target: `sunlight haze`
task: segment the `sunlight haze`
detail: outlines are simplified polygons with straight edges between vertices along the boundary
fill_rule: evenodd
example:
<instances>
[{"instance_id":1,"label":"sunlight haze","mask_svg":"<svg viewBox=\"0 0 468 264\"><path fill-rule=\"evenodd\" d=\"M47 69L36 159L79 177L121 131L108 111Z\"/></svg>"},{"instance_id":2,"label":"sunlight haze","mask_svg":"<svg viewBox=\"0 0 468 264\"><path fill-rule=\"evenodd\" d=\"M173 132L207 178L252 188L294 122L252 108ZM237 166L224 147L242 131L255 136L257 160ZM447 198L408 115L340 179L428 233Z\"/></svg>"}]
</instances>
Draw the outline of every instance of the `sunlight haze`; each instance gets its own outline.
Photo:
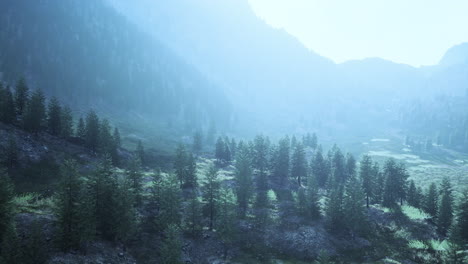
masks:
<instances>
[{"instance_id":1,"label":"sunlight haze","mask_svg":"<svg viewBox=\"0 0 468 264\"><path fill-rule=\"evenodd\" d=\"M457 44L468 41L468 17L465 12L468 8L468 1L458 0L441 1L437 0L357 0L353 1L333 0L249 0L254 11L268 23L277 28L282 28L299 39L305 46L319 54L339 63L349 60L361 59L371 57L378 57L400 63L416 66L437 64L447 49Z\"/></svg>"}]
</instances>

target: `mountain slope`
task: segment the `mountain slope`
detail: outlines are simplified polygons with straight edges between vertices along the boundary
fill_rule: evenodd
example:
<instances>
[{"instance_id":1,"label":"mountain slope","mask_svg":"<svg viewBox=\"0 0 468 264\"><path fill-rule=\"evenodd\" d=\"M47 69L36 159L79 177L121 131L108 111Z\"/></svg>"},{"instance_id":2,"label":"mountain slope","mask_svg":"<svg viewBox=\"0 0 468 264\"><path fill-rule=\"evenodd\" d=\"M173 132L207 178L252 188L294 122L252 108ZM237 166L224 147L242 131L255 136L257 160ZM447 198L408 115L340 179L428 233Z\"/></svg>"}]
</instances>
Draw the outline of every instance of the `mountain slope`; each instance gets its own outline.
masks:
<instances>
[{"instance_id":1,"label":"mountain slope","mask_svg":"<svg viewBox=\"0 0 468 264\"><path fill-rule=\"evenodd\" d=\"M103 1L43 0L34 1L20 0L6 0L0 2L0 67L0 79L12 83L20 77L24 75L32 87L42 89L49 95L57 95L78 109L93 107L114 117L123 115L127 118L141 117L151 121L168 121L186 127L196 127L204 124L195 124L197 119L206 122L226 120L230 110L229 103L223 93L207 80L194 68L184 62L169 49L154 38L142 32Z\"/></svg>"}]
</instances>

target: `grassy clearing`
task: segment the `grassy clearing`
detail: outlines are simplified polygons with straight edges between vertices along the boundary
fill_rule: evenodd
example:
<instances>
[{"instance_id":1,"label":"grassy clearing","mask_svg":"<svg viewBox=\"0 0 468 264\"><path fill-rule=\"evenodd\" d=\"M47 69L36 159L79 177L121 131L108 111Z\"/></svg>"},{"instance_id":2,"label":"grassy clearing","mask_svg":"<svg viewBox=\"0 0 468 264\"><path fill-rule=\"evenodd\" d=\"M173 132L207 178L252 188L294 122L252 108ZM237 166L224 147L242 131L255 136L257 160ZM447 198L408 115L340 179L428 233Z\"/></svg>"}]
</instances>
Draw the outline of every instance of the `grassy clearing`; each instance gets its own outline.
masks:
<instances>
[{"instance_id":1,"label":"grassy clearing","mask_svg":"<svg viewBox=\"0 0 468 264\"><path fill-rule=\"evenodd\" d=\"M430 218L430 216L426 213L419 209L408 205L403 205L402 208L403 213L408 216L409 219L414 220L422 220Z\"/></svg>"},{"instance_id":2,"label":"grassy clearing","mask_svg":"<svg viewBox=\"0 0 468 264\"><path fill-rule=\"evenodd\" d=\"M42 198L36 193L27 193L16 196L13 201L17 209L18 213L23 213L44 214L49 214L53 209L55 205L54 197Z\"/></svg>"}]
</instances>

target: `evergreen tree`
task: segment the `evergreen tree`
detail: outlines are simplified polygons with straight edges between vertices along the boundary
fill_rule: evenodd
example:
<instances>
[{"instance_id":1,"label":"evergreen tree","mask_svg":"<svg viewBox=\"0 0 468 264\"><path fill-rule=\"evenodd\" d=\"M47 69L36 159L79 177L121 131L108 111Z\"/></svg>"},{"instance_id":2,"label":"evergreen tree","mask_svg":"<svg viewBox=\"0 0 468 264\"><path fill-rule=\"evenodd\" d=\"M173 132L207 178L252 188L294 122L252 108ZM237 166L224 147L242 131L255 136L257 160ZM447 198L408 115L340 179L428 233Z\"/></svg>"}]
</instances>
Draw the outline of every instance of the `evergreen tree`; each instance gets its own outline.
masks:
<instances>
[{"instance_id":1,"label":"evergreen tree","mask_svg":"<svg viewBox=\"0 0 468 264\"><path fill-rule=\"evenodd\" d=\"M356 175L356 161L353 155L349 153L347 153L346 158L346 171L345 176L346 174L346 179L357 176Z\"/></svg>"},{"instance_id":2,"label":"evergreen tree","mask_svg":"<svg viewBox=\"0 0 468 264\"><path fill-rule=\"evenodd\" d=\"M368 209L369 207L370 199L373 195L375 180L376 180L373 174L373 163L371 157L368 155L364 155L361 160L360 165L360 169L359 173L362 184L362 187L364 191L366 200L366 205Z\"/></svg>"},{"instance_id":3,"label":"evergreen tree","mask_svg":"<svg viewBox=\"0 0 468 264\"><path fill-rule=\"evenodd\" d=\"M339 148L335 145L332 150L331 165L332 176L333 176L332 180L332 184L337 185L342 184L345 182L346 178L346 170L345 165L346 167L344 156Z\"/></svg>"},{"instance_id":4,"label":"evergreen tree","mask_svg":"<svg viewBox=\"0 0 468 264\"><path fill-rule=\"evenodd\" d=\"M181 187L184 184L185 180L186 173L187 155L184 144L179 144L176 150L174 165L175 173L179 181Z\"/></svg>"},{"instance_id":5,"label":"evergreen tree","mask_svg":"<svg viewBox=\"0 0 468 264\"><path fill-rule=\"evenodd\" d=\"M46 244L45 246L44 234L42 231L42 226L35 220L30 227L31 231L31 235L29 237L25 246L25 250L23 252L23 264L44 264L47 262L48 258Z\"/></svg>"},{"instance_id":6,"label":"evergreen tree","mask_svg":"<svg viewBox=\"0 0 468 264\"><path fill-rule=\"evenodd\" d=\"M438 229L441 234L445 236L452 224L453 216L453 198L452 189L449 177L444 177L441 186L441 195L442 197L440 201L438 215L437 219L437 223Z\"/></svg>"},{"instance_id":7,"label":"evergreen tree","mask_svg":"<svg viewBox=\"0 0 468 264\"><path fill-rule=\"evenodd\" d=\"M363 234L367 225L367 218L365 209L363 201L365 200L365 193L362 188L362 184L355 177L351 177L346 185L344 201L344 214L346 217L346 223L348 228L353 231L359 234Z\"/></svg>"},{"instance_id":8,"label":"evergreen tree","mask_svg":"<svg viewBox=\"0 0 468 264\"><path fill-rule=\"evenodd\" d=\"M186 188L196 188L198 185L196 172L197 172L195 157L190 153L188 156L187 162L184 173L185 174L184 179L183 186Z\"/></svg>"},{"instance_id":9,"label":"evergreen tree","mask_svg":"<svg viewBox=\"0 0 468 264\"><path fill-rule=\"evenodd\" d=\"M182 247L182 243L180 239L180 231L176 224L170 224L167 229L165 233L165 240L163 241L163 245L161 249L161 264L182 264L180 253Z\"/></svg>"},{"instance_id":10,"label":"evergreen tree","mask_svg":"<svg viewBox=\"0 0 468 264\"><path fill-rule=\"evenodd\" d=\"M376 162L375 162L372 169L372 174L375 180L374 190L372 200L375 203L382 203L383 201L383 195L385 187L385 174L380 171L380 167L378 163Z\"/></svg>"},{"instance_id":11,"label":"evergreen tree","mask_svg":"<svg viewBox=\"0 0 468 264\"><path fill-rule=\"evenodd\" d=\"M231 189L226 188L222 188L220 192L219 206L219 212L217 228L217 233L220 237L223 244L224 252L224 257L226 257L229 249L236 240L237 232L235 217L236 217L235 210L236 203L234 194Z\"/></svg>"},{"instance_id":12,"label":"evergreen tree","mask_svg":"<svg viewBox=\"0 0 468 264\"><path fill-rule=\"evenodd\" d=\"M302 179L306 177L307 175L307 162L305 158L305 151L303 146L301 143L297 143L294 152L292 156L291 167L291 176L296 179L297 179L298 184L300 187L302 183Z\"/></svg>"},{"instance_id":13,"label":"evergreen tree","mask_svg":"<svg viewBox=\"0 0 468 264\"><path fill-rule=\"evenodd\" d=\"M418 191L415 184L414 180L411 180L410 183L408 190L407 200L408 204L414 207L419 208L420 206L419 202Z\"/></svg>"},{"instance_id":14,"label":"evergreen tree","mask_svg":"<svg viewBox=\"0 0 468 264\"><path fill-rule=\"evenodd\" d=\"M81 116L80 118L77 125L76 132L76 137L84 141L86 140L86 129L84 120Z\"/></svg>"},{"instance_id":15,"label":"evergreen tree","mask_svg":"<svg viewBox=\"0 0 468 264\"><path fill-rule=\"evenodd\" d=\"M177 178L174 174L169 174L163 181L162 196L161 204L160 219L161 225L165 228L172 224L180 226L181 220L181 211L180 213L181 205L181 191L179 183Z\"/></svg>"},{"instance_id":16,"label":"evergreen tree","mask_svg":"<svg viewBox=\"0 0 468 264\"><path fill-rule=\"evenodd\" d=\"M24 112L24 116L23 120L24 128L28 131L36 134L41 131L46 117L45 104L45 98L41 90L37 90L32 94L30 99L27 105L26 111Z\"/></svg>"},{"instance_id":17,"label":"evergreen tree","mask_svg":"<svg viewBox=\"0 0 468 264\"><path fill-rule=\"evenodd\" d=\"M18 147L15 139L11 136L8 141L5 156L3 161L2 161L8 170L10 171L18 165L19 157L18 152Z\"/></svg>"},{"instance_id":18,"label":"evergreen tree","mask_svg":"<svg viewBox=\"0 0 468 264\"><path fill-rule=\"evenodd\" d=\"M187 232L191 237L196 238L200 237L203 227L202 220L203 220L201 204L200 200L195 191L192 191L186 209L184 216L185 220L185 227Z\"/></svg>"},{"instance_id":19,"label":"evergreen tree","mask_svg":"<svg viewBox=\"0 0 468 264\"><path fill-rule=\"evenodd\" d=\"M17 114L18 116L22 116L25 113L29 98L29 89L24 78L21 78L17 83L15 89L15 103Z\"/></svg>"},{"instance_id":20,"label":"evergreen tree","mask_svg":"<svg viewBox=\"0 0 468 264\"><path fill-rule=\"evenodd\" d=\"M402 206L406 193L406 182L408 175L405 168L403 164L397 164L394 159L389 159L385 164L384 171L385 179L385 183L383 197L383 205L388 207L392 207L396 206L398 200Z\"/></svg>"},{"instance_id":21,"label":"evergreen tree","mask_svg":"<svg viewBox=\"0 0 468 264\"><path fill-rule=\"evenodd\" d=\"M321 146L318 146L310 164L311 169L311 173L314 177L316 180L318 187L324 188L328 180L329 175L328 174L328 166L323 156Z\"/></svg>"},{"instance_id":22,"label":"evergreen tree","mask_svg":"<svg viewBox=\"0 0 468 264\"><path fill-rule=\"evenodd\" d=\"M143 233L149 234L153 236L161 232L163 228L161 221L160 221L162 209L163 191L163 179L160 170L156 170L152 177L151 184L149 190L149 195L147 201L144 205L144 211L147 213L143 215L141 223L141 228L143 231Z\"/></svg>"},{"instance_id":23,"label":"evergreen tree","mask_svg":"<svg viewBox=\"0 0 468 264\"><path fill-rule=\"evenodd\" d=\"M343 204L343 198L344 200L343 193L344 193L342 185L339 185L331 190L329 197L327 201L325 210L326 216L326 222L328 229L332 232L337 232L342 231L344 226L346 225Z\"/></svg>"},{"instance_id":24,"label":"evergreen tree","mask_svg":"<svg viewBox=\"0 0 468 264\"><path fill-rule=\"evenodd\" d=\"M215 158L219 161L225 161L225 144L222 138L223 137L219 137L216 142L215 149Z\"/></svg>"},{"instance_id":25,"label":"evergreen tree","mask_svg":"<svg viewBox=\"0 0 468 264\"><path fill-rule=\"evenodd\" d=\"M240 144L235 165L236 169L236 194L239 211L241 218L245 217L252 194L252 172L250 156L247 148Z\"/></svg>"},{"instance_id":26,"label":"evergreen tree","mask_svg":"<svg viewBox=\"0 0 468 264\"><path fill-rule=\"evenodd\" d=\"M50 101L48 107L47 122L48 132L55 136L59 136L60 135L62 131L62 108L57 98L53 97Z\"/></svg>"},{"instance_id":27,"label":"evergreen tree","mask_svg":"<svg viewBox=\"0 0 468 264\"><path fill-rule=\"evenodd\" d=\"M203 189L203 200L205 203L204 210L209 219L209 229L212 230L215 224L216 217L217 217L219 197L220 187L220 182L219 182L217 169L213 165L209 169L207 174L203 183L204 188Z\"/></svg>"},{"instance_id":28,"label":"evergreen tree","mask_svg":"<svg viewBox=\"0 0 468 264\"><path fill-rule=\"evenodd\" d=\"M455 220L456 219L453 229L451 233L451 240L457 244L464 247L468 244L468 188L463 193L458 203Z\"/></svg>"},{"instance_id":29,"label":"evergreen tree","mask_svg":"<svg viewBox=\"0 0 468 264\"><path fill-rule=\"evenodd\" d=\"M274 167L273 170L273 178L276 184L283 188L287 188L288 183L289 179L289 165L290 157L289 142L289 138L287 137L280 140L277 153L272 163Z\"/></svg>"},{"instance_id":30,"label":"evergreen tree","mask_svg":"<svg viewBox=\"0 0 468 264\"><path fill-rule=\"evenodd\" d=\"M314 149L316 149L318 145L318 141L316 133L313 133L310 141L310 147Z\"/></svg>"},{"instance_id":31,"label":"evergreen tree","mask_svg":"<svg viewBox=\"0 0 468 264\"><path fill-rule=\"evenodd\" d=\"M0 168L0 240L5 237L5 235L12 226L13 222L14 212L14 206L13 202L14 194L14 189L13 184L8 176L6 171Z\"/></svg>"},{"instance_id":32,"label":"evergreen tree","mask_svg":"<svg viewBox=\"0 0 468 264\"><path fill-rule=\"evenodd\" d=\"M57 209L56 213L58 221L58 227L59 233L58 241L61 248L66 251L73 249L79 249L82 245L85 239L84 235L82 221L84 207L82 202L83 186L78 170L76 162L68 160L64 162L61 172L62 176L61 182L59 186L57 202Z\"/></svg>"},{"instance_id":33,"label":"evergreen tree","mask_svg":"<svg viewBox=\"0 0 468 264\"><path fill-rule=\"evenodd\" d=\"M84 138L86 147L90 149L93 152L97 152L99 146L100 128L100 122L98 117L94 110L92 110L88 112L86 119L85 132L85 136ZM80 132L80 128L78 128L79 133Z\"/></svg>"},{"instance_id":34,"label":"evergreen tree","mask_svg":"<svg viewBox=\"0 0 468 264\"><path fill-rule=\"evenodd\" d=\"M269 151L267 139L263 136L259 135L255 137L253 147L253 158L252 163L253 161L253 167L259 171L259 175L262 175L266 173L266 170L268 166L268 149Z\"/></svg>"},{"instance_id":35,"label":"evergreen tree","mask_svg":"<svg viewBox=\"0 0 468 264\"><path fill-rule=\"evenodd\" d=\"M233 160L234 159L237 152L237 144L234 138L232 138L230 143L229 144L229 148L231 152L231 156Z\"/></svg>"},{"instance_id":36,"label":"evergreen tree","mask_svg":"<svg viewBox=\"0 0 468 264\"><path fill-rule=\"evenodd\" d=\"M194 153L198 154L202 151L203 145L203 136L201 132L200 131L196 131L193 137L193 141L192 148L194 152Z\"/></svg>"},{"instance_id":37,"label":"evergreen tree","mask_svg":"<svg viewBox=\"0 0 468 264\"><path fill-rule=\"evenodd\" d=\"M0 246L1 252L0 250L1 256L0 261L3 259L4 264L10 264L23 263L24 259L22 249L15 225L13 222L9 222L5 231L2 237L2 242Z\"/></svg>"},{"instance_id":38,"label":"evergreen tree","mask_svg":"<svg viewBox=\"0 0 468 264\"><path fill-rule=\"evenodd\" d=\"M436 219L438 212L438 201L439 199L438 194L437 187L435 183L431 183L425 197L424 206L424 210L434 219Z\"/></svg>"},{"instance_id":39,"label":"evergreen tree","mask_svg":"<svg viewBox=\"0 0 468 264\"><path fill-rule=\"evenodd\" d=\"M15 102L13 98L13 95L9 87L7 87L3 89L0 95L2 99L0 99L1 100L0 107L0 121L1 121L7 124L14 124L16 120L16 115Z\"/></svg>"},{"instance_id":40,"label":"evergreen tree","mask_svg":"<svg viewBox=\"0 0 468 264\"><path fill-rule=\"evenodd\" d=\"M72 111L68 106L64 106L62 111L61 114L61 136L66 139L70 138L74 134L73 131L73 118Z\"/></svg>"},{"instance_id":41,"label":"evergreen tree","mask_svg":"<svg viewBox=\"0 0 468 264\"><path fill-rule=\"evenodd\" d=\"M114 239L118 241L124 242L124 243L131 239L136 232L137 221L137 217L136 210L134 206L138 201L135 200L134 179L128 178L119 182L115 191L115 208L113 208L115 213L113 214L116 218L112 224L115 230L113 230L114 234Z\"/></svg>"},{"instance_id":42,"label":"evergreen tree","mask_svg":"<svg viewBox=\"0 0 468 264\"><path fill-rule=\"evenodd\" d=\"M141 165L139 158L135 157L130 161L127 171L127 177L130 183L130 187L132 191L133 197L135 201L135 205L137 206L141 205L142 201L143 189L143 175Z\"/></svg>"}]
</instances>

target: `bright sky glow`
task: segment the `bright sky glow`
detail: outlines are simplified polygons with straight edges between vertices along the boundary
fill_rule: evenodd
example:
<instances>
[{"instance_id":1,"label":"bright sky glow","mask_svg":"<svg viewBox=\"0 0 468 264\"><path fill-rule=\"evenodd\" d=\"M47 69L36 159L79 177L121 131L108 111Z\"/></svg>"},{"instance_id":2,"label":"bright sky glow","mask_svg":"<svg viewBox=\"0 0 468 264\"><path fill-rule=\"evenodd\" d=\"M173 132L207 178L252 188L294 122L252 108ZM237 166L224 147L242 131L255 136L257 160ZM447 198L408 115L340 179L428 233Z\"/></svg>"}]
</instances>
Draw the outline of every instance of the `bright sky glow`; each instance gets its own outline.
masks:
<instances>
[{"instance_id":1,"label":"bright sky glow","mask_svg":"<svg viewBox=\"0 0 468 264\"><path fill-rule=\"evenodd\" d=\"M378 57L400 63L404 63L416 66L437 64L443 55L450 47L463 42L468 42L468 0L248 0L257 15L276 28L282 28L300 40L305 46L319 54L339 63L349 60L371 57Z\"/></svg>"}]
</instances>

